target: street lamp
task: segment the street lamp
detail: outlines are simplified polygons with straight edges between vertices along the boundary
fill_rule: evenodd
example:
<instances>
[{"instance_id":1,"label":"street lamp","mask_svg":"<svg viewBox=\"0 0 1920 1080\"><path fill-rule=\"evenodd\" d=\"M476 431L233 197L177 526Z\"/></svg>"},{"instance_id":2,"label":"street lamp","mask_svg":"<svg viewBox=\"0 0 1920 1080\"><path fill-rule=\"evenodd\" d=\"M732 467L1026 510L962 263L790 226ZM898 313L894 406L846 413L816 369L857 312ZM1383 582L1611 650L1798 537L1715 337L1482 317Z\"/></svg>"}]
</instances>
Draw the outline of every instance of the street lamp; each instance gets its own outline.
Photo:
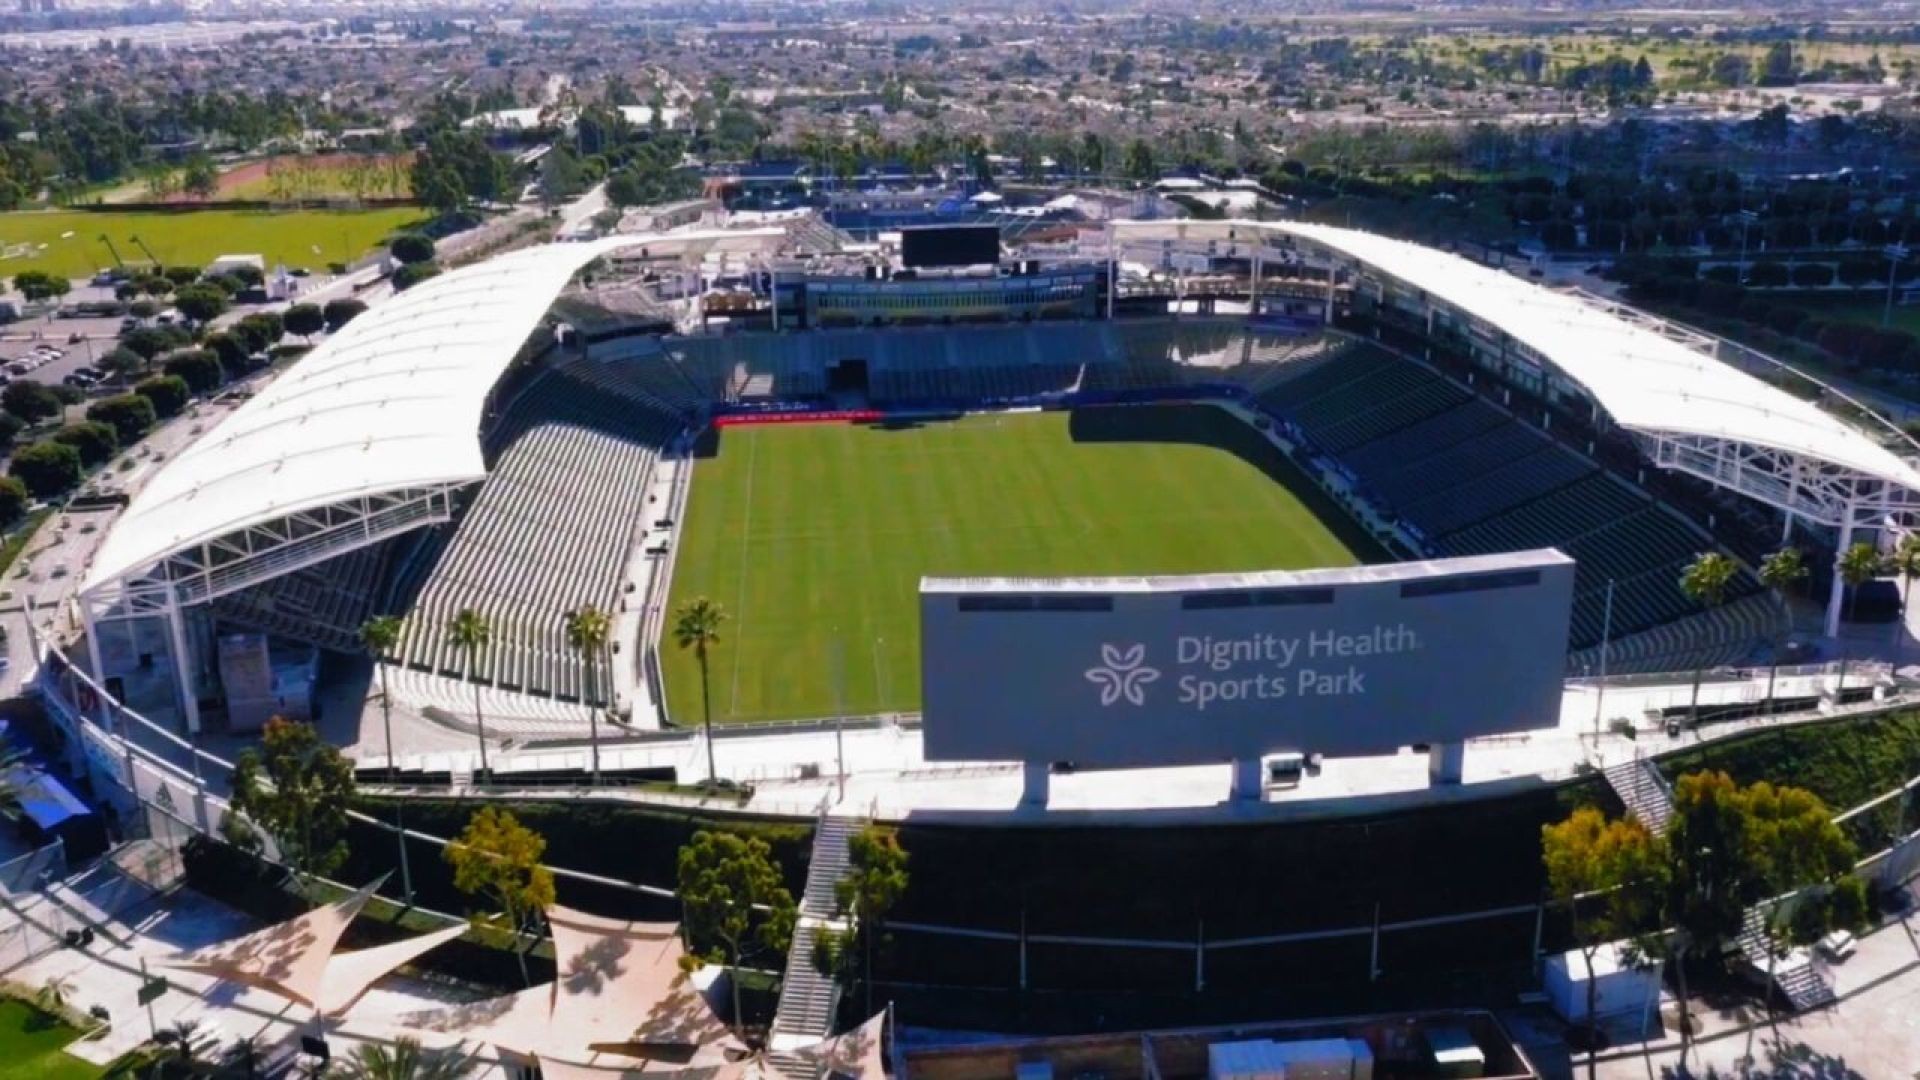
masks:
<instances>
[{"instance_id":1,"label":"street lamp","mask_svg":"<svg viewBox=\"0 0 1920 1080\"><path fill-rule=\"evenodd\" d=\"M1899 264L1909 257L1910 251L1906 244L1889 244L1882 250L1889 264L1889 272L1885 305L1883 312L1882 327L1887 327L1890 323Z\"/></svg>"}]
</instances>

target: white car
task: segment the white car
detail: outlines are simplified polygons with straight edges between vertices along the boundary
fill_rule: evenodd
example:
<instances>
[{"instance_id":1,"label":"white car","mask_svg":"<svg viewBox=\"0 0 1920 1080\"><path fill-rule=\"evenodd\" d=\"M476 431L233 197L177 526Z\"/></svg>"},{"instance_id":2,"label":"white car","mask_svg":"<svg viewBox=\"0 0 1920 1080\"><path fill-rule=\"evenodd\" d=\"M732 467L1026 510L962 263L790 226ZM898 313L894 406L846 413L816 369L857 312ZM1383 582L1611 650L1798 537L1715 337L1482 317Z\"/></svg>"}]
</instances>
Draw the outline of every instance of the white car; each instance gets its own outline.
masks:
<instances>
[{"instance_id":1,"label":"white car","mask_svg":"<svg viewBox=\"0 0 1920 1080\"><path fill-rule=\"evenodd\" d=\"M1821 938L1816 947L1825 958L1834 963L1842 963L1857 951L1857 940L1849 931L1836 930Z\"/></svg>"}]
</instances>

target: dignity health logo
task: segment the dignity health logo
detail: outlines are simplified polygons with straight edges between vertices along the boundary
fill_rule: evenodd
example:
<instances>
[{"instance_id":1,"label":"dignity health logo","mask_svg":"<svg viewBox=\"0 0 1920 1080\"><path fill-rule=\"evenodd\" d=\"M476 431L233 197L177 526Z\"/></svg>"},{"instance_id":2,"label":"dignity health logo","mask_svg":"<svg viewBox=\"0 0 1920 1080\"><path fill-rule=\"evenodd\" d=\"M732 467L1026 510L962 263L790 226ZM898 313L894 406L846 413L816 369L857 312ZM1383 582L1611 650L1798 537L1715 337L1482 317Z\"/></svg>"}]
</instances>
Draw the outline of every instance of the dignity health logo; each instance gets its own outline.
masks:
<instances>
[{"instance_id":1,"label":"dignity health logo","mask_svg":"<svg viewBox=\"0 0 1920 1080\"><path fill-rule=\"evenodd\" d=\"M1124 649L1111 644L1103 644L1101 648L1102 664L1086 671L1085 678L1100 687L1100 702L1102 706L1111 706L1123 699L1135 706L1145 706L1145 686L1161 678L1161 671L1145 664L1145 647L1143 643L1136 643Z\"/></svg>"}]
</instances>

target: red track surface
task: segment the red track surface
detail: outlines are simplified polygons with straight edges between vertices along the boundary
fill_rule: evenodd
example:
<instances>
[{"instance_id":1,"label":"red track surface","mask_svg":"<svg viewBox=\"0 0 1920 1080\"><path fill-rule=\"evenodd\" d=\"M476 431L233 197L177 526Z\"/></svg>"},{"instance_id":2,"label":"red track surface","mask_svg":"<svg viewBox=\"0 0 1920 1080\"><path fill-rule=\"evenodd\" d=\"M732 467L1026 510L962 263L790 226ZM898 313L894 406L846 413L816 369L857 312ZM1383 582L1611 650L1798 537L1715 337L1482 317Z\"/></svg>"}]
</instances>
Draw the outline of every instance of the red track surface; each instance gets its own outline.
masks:
<instances>
[{"instance_id":1,"label":"red track surface","mask_svg":"<svg viewBox=\"0 0 1920 1080\"><path fill-rule=\"evenodd\" d=\"M879 410L864 409L860 410L834 410L775 412L725 415L714 418L712 426L719 427L809 423L871 422L883 419L885 414Z\"/></svg>"}]
</instances>

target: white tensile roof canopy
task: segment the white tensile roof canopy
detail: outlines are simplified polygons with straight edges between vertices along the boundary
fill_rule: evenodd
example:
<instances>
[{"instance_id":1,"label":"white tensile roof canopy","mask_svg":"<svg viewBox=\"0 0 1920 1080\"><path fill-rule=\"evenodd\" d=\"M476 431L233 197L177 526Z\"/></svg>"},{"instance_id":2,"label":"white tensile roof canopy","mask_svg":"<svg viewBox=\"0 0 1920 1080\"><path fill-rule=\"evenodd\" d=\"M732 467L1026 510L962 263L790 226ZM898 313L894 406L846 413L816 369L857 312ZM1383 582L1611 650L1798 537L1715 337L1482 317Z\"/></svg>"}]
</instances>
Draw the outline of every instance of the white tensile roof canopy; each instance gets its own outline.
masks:
<instances>
[{"instance_id":1,"label":"white tensile roof canopy","mask_svg":"<svg viewBox=\"0 0 1920 1080\"><path fill-rule=\"evenodd\" d=\"M1307 247L1349 259L1496 328L1581 386L1618 427L1657 440L1655 462L1728 486L1828 525L1852 513L1859 524L1874 506L1911 511L1920 499L1920 474L1912 462L1826 410L1721 361L1699 348L1586 297L1562 292L1443 251L1359 230L1300 222L1208 221L1115 222L1114 239L1127 247L1156 242L1212 243L1221 252Z\"/></svg>"},{"instance_id":2,"label":"white tensile roof canopy","mask_svg":"<svg viewBox=\"0 0 1920 1080\"><path fill-rule=\"evenodd\" d=\"M784 234L778 230L700 230L536 246L442 274L369 309L165 464L141 487L94 557L82 587L88 591L135 574L178 552L301 512L377 495L471 483L486 476L479 437L489 392L570 279L590 261L617 251L641 247L650 255L698 258L710 251L757 251Z\"/></svg>"}]
</instances>

